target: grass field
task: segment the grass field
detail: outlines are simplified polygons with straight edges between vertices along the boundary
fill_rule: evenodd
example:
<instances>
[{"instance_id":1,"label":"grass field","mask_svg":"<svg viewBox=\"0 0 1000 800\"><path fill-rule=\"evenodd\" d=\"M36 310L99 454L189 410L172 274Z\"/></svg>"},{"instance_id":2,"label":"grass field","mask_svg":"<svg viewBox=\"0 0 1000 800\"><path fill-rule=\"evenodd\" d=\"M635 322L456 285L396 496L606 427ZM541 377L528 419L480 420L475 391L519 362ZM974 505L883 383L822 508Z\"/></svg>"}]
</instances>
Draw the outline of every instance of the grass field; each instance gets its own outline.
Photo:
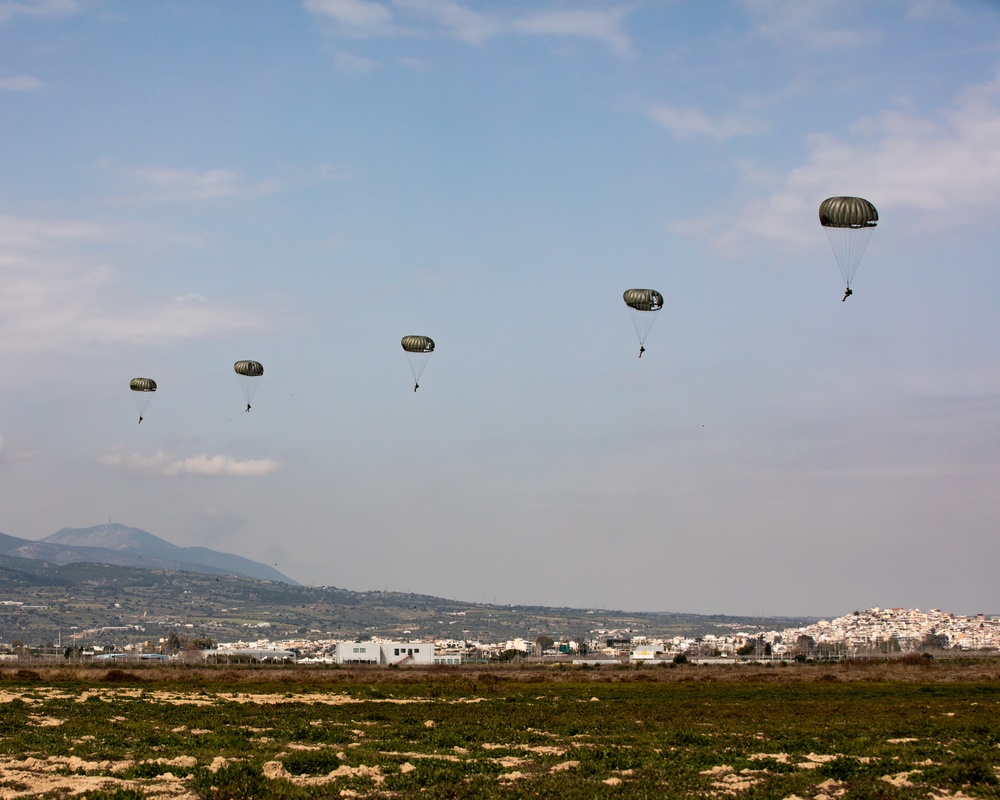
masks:
<instances>
[{"instance_id":1,"label":"grass field","mask_svg":"<svg viewBox=\"0 0 1000 800\"><path fill-rule=\"evenodd\" d=\"M845 663L833 665L605 668L389 669L178 667L77 668L55 667L8 668L0 672L0 798L80 796L86 798L323 798L327 797L526 798L676 797L819 798L1000 797L1000 662L913 659L911 663Z\"/></svg>"}]
</instances>

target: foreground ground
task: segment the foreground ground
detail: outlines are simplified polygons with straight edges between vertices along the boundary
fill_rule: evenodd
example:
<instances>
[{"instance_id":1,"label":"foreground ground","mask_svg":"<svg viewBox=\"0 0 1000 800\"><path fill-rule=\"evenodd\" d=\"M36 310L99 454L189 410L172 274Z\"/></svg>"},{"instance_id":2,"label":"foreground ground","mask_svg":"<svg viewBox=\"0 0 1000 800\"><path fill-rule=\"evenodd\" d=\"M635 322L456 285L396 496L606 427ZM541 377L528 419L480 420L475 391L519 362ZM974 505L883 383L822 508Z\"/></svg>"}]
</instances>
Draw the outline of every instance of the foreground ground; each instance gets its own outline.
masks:
<instances>
[{"instance_id":1,"label":"foreground ground","mask_svg":"<svg viewBox=\"0 0 1000 800\"><path fill-rule=\"evenodd\" d=\"M524 797L573 798L628 797L851 798L1000 797L1000 662L912 659L913 663L847 663L831 665L620 668L394 669L143 667L111 668L19 667L0 670L0 798L41 797L129 798Z\"/></svg>"}]
</instances>

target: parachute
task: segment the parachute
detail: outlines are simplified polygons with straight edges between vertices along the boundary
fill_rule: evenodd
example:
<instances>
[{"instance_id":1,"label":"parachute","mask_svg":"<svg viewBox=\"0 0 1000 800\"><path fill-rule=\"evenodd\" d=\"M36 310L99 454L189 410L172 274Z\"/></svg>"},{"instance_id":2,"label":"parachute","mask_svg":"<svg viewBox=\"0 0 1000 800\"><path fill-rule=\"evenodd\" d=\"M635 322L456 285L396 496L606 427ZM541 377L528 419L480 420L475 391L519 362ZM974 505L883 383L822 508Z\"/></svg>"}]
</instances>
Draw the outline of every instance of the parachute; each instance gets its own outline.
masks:
<instances>
[{"instance_id":1,"label":"parachute","mask_svg":"<svg viewBox=\"0 0 1000 800\"><path fill-rule=\"evenodd\" d=\"M874 205L867 200L857 197L831 197L821 203L819 209L820 223L826 231L846 286L845 298L851 294L850 286L872 233L878 222L878 213Z\"/></svg>"},{"instance_id":2,"label":"parachute","mask_svg":"<svg viewBox=\"0 0 1000 800\"><path fill-rule=\"evenodd\" d=\"M435 344L433 340L426 336L411 335L402 337L401 344L410 366L414 379L414 393L419 387L419 380L430 354L435 350Z\"/></svg>"},{"instance_id":3,"label":"parachute","mask_svg":"<svg viewBox=\"0 0 1000 800\"><path fill-rule=\"evenodd\" d=\"M153 394L157 389L156 383L153 379L141 377L137 377L130 380L130 389L132 393L139 416L139 423L142 422L144 414Z\"/></svg>"},{"instance_id":4,"label":"parachute","mask_svg":"<svg viewBox=\"0 0 1000 800\"><path fill-rule=\"evenodd\" d=\"M264 370L261 363L253 360L241 360L234 363L234 370L238 376L246 399L247 405L246 412L250 411L252 398L257 388L260 378L263 374Z\"/></svg>"},{"instance_id":5,"label":"parachute","mask_svg":"<svg viewBox=\"0 0 1000 800\"><path fill-rule=\"evenodd\" d=\"M650 289L629 289L624 292L623 297L624 301L628 307L640 344L639 358L645 351L644 342L656 318L658 311L663 307L664 299L660 292Z\"/></svg>"}]
</instances>

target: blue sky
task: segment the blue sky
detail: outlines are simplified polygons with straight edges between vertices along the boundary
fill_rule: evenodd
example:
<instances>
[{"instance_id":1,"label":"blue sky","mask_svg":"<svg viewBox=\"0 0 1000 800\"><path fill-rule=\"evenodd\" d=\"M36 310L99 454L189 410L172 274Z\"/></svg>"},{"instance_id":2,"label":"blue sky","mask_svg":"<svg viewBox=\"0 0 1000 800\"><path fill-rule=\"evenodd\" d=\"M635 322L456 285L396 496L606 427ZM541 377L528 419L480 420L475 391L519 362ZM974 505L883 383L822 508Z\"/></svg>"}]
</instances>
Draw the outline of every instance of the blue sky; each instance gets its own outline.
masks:
<instances>
[{"instance_id":1,"label":"blue sky","mask_svg":"<svg viewBox=\"0 0 1000 800\"><path fill-rule=\"evenodd\" d=\"M996 204L1000 201L1000 5L979 0L891 2L452 2L448 0L308 0L298 3L0 0L0 531L30 539L111 519L186 545L201 545L268 562L302 583L420 592L470 601L693 612L834 615L873 605L1000 613L994 569L1000 558L1000 391ZM867 197L881 214L848 300L816 207L834 194ZM666 297L641 359L622 291L654 287ZM416 393L399 341L404 334L430 335L437 344ZM253 358L266 367L249 415L231 364ZM154 377L159 387L140 426L127 386L133 376Z\"/></svg>"}]
</instances>

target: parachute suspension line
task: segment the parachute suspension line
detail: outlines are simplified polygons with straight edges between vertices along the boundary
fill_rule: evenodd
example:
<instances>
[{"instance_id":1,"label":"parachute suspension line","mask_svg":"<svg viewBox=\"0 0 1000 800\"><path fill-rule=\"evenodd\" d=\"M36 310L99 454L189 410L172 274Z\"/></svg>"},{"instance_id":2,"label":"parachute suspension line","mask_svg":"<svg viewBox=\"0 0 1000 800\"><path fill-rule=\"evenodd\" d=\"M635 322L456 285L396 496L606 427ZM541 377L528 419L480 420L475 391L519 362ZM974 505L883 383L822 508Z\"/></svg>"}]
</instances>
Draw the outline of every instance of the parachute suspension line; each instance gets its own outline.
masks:
<instances>
[{"instance_id":1,"label":"parachute suspension line","mask_svg":"<svg viewBox=\"0 0 1000 800\"><path fill-rule=\"evenodd\" d=\"M819 221L826 231L846 287L844 300L851 295L851 284L872 232L878 223L879 216L876 207L866 199L858 197L839 196L827 198L819 205Z\"/></svg>"},{"instance_id":2,"label":"parachute suspension line","mask_svg":"<svg viewBox=\"0 0 1000 800\"><path fill-rule=\"evenodd\" d=\"M850 288L875 226L862 228L839 228L829 227L825 228L835 257L846 287Z\"/></svg>"}]
</instances>

